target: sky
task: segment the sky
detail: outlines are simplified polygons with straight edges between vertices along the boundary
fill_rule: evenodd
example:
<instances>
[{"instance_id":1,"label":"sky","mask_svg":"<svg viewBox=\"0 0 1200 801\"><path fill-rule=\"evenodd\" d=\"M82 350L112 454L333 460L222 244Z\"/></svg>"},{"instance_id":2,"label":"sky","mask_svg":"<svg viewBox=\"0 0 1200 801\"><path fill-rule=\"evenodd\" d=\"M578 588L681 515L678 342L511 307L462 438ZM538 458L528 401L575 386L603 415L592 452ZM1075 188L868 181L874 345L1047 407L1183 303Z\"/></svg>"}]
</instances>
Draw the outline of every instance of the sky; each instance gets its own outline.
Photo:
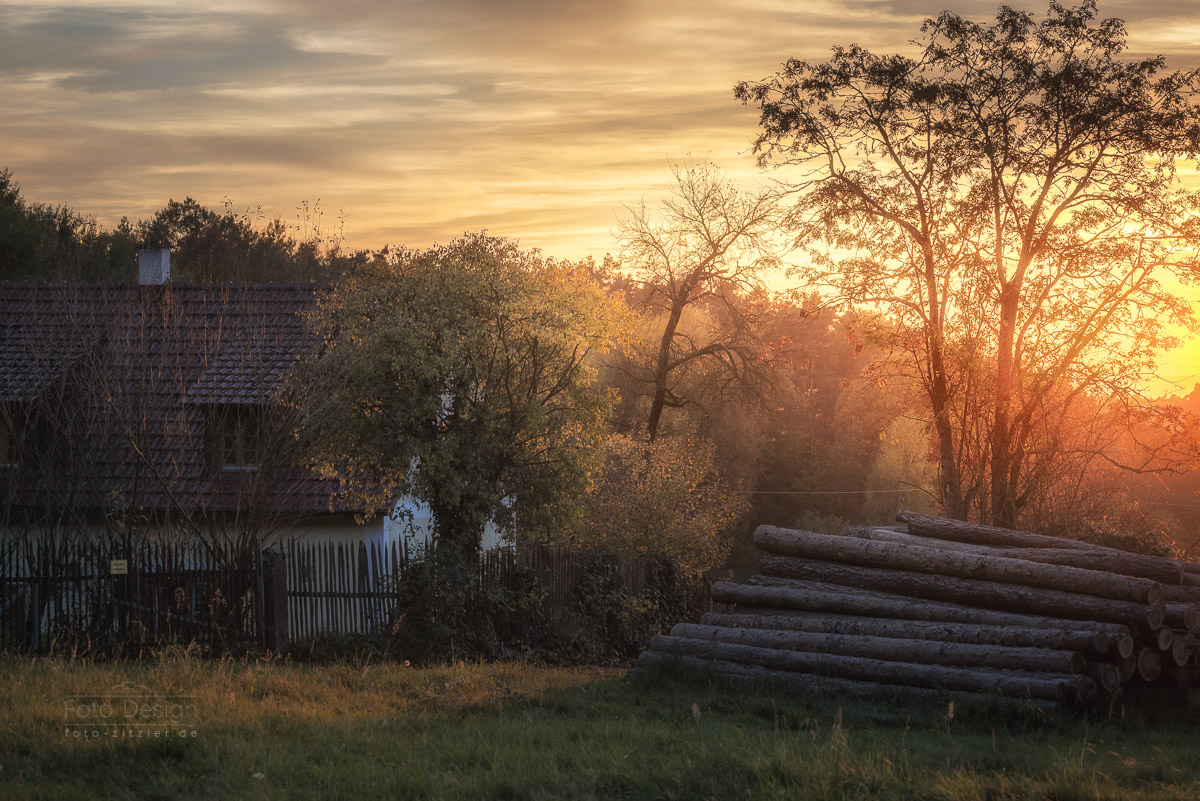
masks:
<instances>
[{"instance_id":1,"label":"sky","mask_svg":"<svg viewBox=\"0 0 1200 801\"><path fill-rule=\"evenodd\" d=\"M347 247L425 246L483 228L564 259L615 251L613 232L623 204L656 203L671 186L671 163L709 159L748 187L772 177L759 172L749 151L757 114L733 99L734 83L768 77L789 57L822 60L833 45L856 43L877 51L906 50L924 19L947 8L982 22L993 18L998 2L974 0L293 0L0 2L0 167L12 170L25 198L88 212L104 225L149 216L169 200L190 196L208 206L280 216L290 224L343 236ZM1100 0L1100 14L1127 20L1131 55L1165 54L1172 69L1200 66L1200 0ZM1200 371L1200 343L1163 368L1184 383ZM1009 5L1043 14L1047 3L1015 0Z\"/></svg>"}]
</instances>

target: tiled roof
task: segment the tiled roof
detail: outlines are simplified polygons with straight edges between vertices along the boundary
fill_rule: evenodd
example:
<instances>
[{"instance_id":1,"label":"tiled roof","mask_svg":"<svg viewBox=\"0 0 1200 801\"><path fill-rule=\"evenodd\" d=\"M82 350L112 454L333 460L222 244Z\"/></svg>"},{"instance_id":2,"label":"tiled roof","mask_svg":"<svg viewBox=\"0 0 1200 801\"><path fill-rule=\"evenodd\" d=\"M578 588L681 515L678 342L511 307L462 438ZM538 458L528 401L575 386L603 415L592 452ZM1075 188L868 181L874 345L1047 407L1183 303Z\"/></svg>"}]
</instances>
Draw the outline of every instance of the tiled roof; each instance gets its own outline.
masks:
<instances>
[{"instance_id":1,"label":"tiled roof","mask_svg":"<svg viewBox=\"0 0 1200 801\"><path fill-rule=\"evenodd\" d=\"M279 511L328 512L336 483L318 480L294 467L257 475L224 473L211 465L210 418L222 404L269 404L285 376L311 348L302 314L314 307L320 288L310 285L167 284L162 286L99 284L0 284L0 402L24 416L21 468L0 471L0 494L19 504L71 503L100 509L117 503L150 510L225 511L251 506Z\"/></svg>"}]
</instances>

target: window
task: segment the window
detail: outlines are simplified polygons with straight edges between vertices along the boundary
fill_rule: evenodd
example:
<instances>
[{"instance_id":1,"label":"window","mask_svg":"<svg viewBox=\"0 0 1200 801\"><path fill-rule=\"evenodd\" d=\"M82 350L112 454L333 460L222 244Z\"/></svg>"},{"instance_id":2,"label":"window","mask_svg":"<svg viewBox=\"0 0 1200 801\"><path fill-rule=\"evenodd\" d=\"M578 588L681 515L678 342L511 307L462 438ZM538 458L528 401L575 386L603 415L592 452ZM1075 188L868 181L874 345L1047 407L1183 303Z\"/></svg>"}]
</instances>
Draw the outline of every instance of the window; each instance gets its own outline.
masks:
<instances>
[{"instance_id":1,"label":"window","mask_svg":"<svg viewBox=\"0 0 1200 801\"><path fill-rule=\"evenodd\" d=\"M263 410L255 406L227 405L215 407L210 416L210 427L214 466L218 471L229 473L258 471L263 461Z\"/></svg>"}]
</instances>

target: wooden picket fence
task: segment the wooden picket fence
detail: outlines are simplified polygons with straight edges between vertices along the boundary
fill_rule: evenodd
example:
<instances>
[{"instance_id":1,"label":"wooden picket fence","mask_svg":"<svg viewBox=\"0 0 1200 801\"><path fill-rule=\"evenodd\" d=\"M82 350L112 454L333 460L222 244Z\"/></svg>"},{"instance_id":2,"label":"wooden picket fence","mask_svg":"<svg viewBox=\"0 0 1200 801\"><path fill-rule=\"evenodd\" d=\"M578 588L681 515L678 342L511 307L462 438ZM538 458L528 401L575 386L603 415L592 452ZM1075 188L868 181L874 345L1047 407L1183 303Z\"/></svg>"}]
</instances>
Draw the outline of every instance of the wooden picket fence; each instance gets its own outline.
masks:
<instances>
[{"instance_id":1,"label":"wooden picket fence","mask_svg":"<svg viewBox=\"0 0 1200 801\"><path fill-rule=\"evenodd\" d=\"M395 581L410 565L400 543L328 542L294 542L283 545L282 583L271 579L256 549L187 542L145 541L121 548L93 543L27 543L4 539L0 541L0 650L44 651L55 642L83 640L105 648L124 643L153 644L194 641L216 645L260 640L273 630L263 611L272 605L279 582L287 586L277 603L286 603L290 638L385 633L399 611ZM594 555L540 545L521 549L498 549L482 554L475 567L478 591L511 586L517 574L533 581L550 610L569 610ZM641 593L647 581L647 562L624 560L617 564L622 583L633 594ZM697 587L698 603L707 604L707 587ZM113 559L122 560L122 572L114 573Z\"/></svg>"},{"instance_id":2,"label":"wooden picket fence","mask_svg":"<svg viewBox=\"0 0 1200 801\"><path fill-rule=\"evenodd\" d=\"M296 541L285 546L290 630L292 638L383 633L392 621L400 595L394 590L394 581L408 566L406 555L399 543L330 542L318 543ZM553 609L568 609L592 556L582 552L544 546L533 546L520 549L494 549L483 554L475 567L479 589L509 585L519 567L530 573L545 595L545 602ZM647 580L647 561L621 560L618 567L625 587L633 594L641 593ZM708 604L707 582L696 590L698 602Z\"/></svg>"},{"instance_id":3,"label":"wooden picket fence","mask_svg":"<svg viewBox=\"0 0 1200 801\"><path fill-rule=\"evenodd\" d=\"M110 647L120 644L159 644L196 641L225 644L258 638L261 627L261 609L257 601L262 591L256 553L224 545L152 540L123 545L72 540L67 542L7 539L0 541L0 650L44 651L56 642L90 643L92 647Z\"/></svg>"},{"instance_id":4,"label":"wooden picket fence","mask_svg":"<svg viewBox=\"0 0 1200 801\"><path fill-rule=\"evenodd\" d=\"M330 542L325 543L293 542L284 548L287 577L289 626L291 637L311 637L323 634L364 634L380 632L387 623L391 608L398 596L390 587L390 577L397 575L406 563L405 554L399 543Z\"/></svg>"}]
</instances>

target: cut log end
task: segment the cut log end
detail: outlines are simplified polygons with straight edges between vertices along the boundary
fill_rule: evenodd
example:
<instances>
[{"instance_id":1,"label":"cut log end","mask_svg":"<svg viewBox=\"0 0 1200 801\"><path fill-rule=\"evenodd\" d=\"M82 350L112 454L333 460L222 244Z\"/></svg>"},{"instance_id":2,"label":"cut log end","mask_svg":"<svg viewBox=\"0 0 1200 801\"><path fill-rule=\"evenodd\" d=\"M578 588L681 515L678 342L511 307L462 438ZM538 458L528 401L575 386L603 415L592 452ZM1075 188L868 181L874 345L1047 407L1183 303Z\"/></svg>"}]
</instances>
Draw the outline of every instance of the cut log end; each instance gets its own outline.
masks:
<instances>
[{"instance_id":1,"label":"cut log end","mask_svg":"<svg viewBox=\"0 0 1200 801\"><path fill-rule=\"evenodd\" d=\"M1121 686L1121 675L1119 670L1115 665L1096 662L1087 664L1086 674L1098 683L1100 688L1107 693L1115 693Z\"/></svg>"},{"instance_id":2,"label":"cut log end","mask_svg":"<svg viewBox=\"0 0 1200 801\"><path fill-rule=\"evenodd\" d=\"M1148 682L1153 682L1157 679L1161 672L1162 666L1162 660L1158 651L1147 647L1143 647L1138 652L1136 659L1137 673L1142 680Z\"/></svg>"}]
</instances>

